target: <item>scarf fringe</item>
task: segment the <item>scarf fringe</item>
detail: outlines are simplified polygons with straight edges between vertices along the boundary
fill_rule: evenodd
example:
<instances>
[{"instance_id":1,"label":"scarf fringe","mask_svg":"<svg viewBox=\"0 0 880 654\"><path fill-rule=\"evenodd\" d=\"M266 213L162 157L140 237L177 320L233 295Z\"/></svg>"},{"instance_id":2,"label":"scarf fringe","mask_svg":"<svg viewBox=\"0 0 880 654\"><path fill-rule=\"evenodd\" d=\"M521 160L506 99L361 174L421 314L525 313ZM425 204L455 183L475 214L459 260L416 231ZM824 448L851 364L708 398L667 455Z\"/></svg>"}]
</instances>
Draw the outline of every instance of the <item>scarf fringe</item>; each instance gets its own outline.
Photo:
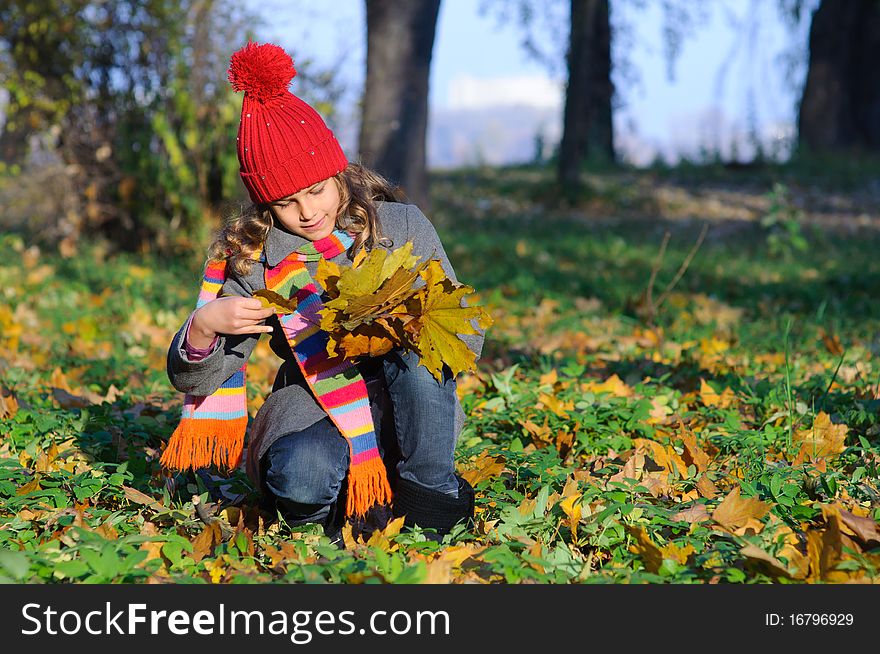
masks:
<instances>
[{"instance_id":1,"label":"scarf fringe","mask_svg":"<svg viewBox=\"0 0 880 654\"><path fill-rule=\"evenodd\" d=\"M377 457L350 467L348 478L348 493L346 507L346 517L363 517L372 506L378 504L389 504L392 499L392 492L387 477L385 466L381 458Z\"/></svg>"},{"instance_id":2,"label":"scarf fringe","mask_svg":"<svg viewBox=\"0 0 880 654\"><path fill-rule=\"evenodd\" d=\"M164 467L176 470L196 469L208 467L213 464L228 471L234 470L239 464L241 459L247 422L247 417L228 420L187 418L182 419L172 435L160 460Z\"/></svg>"}]
</instances>

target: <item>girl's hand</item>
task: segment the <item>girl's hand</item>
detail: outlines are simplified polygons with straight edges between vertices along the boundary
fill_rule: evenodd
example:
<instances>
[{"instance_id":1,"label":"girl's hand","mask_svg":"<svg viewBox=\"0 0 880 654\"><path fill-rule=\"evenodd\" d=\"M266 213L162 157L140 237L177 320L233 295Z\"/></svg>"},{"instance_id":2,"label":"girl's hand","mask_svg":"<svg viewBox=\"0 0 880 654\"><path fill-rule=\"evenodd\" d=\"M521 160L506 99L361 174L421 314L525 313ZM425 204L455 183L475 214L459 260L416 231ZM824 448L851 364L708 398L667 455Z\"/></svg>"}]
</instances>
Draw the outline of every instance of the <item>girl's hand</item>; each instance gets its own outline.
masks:
<instances>
[{"instance_id":1,"label":"girl's hand","mask_svg":"<svg viewBox=\"0 0 880 654\"><path fill-rule=\"evenodd\" d=\"M275 313L274 308L264 308L257 298L225 297L210 301L196 311L193 316L187 341L194 347L199 348L209 347L217 334L235 335L268 333L272 332L272 327L260 323Z\"/></svg>"}]
</instances>

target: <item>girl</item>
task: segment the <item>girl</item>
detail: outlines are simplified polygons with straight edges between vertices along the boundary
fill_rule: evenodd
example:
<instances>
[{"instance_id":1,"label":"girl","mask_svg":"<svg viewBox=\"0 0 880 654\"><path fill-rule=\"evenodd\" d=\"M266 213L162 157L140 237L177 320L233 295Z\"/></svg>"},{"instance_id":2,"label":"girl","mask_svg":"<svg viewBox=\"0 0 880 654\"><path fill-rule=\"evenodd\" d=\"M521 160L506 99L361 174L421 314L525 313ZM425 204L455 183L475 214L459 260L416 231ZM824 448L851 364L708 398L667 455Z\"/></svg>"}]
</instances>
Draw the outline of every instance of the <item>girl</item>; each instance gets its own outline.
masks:
<instances>
[{"instance_id":1,"label":"girl","mask_svg":"<svg viewBox=\"0 0 880 654\"><path fill-rule=\"evenodd\" d=\"M164 465L178 469L218 464L235 468L240 457L247 420L243 367L262 333L269 333L272 350L283 360L271 393L252 421L245 469L270 505L278 509L290 526L318 521L336 543L346 517L353 518L353 530L366 536L394 516L405 516L405 523L436 531L437 540L459 521L473 516L473 488L454 471L453 451L464 417L448 367L440 384L412 352L400 350L354 362L327 357L325 333L316 327L323 293L314 280L320 258L348 267L359 249L396 248L411 240L420 259L439 258L448 277L456 277L433 226L416 206L399 203L396 191L383 178L359 165L349 164L333 134L312 107L287 91L295 72L291 58L278 45L250 43L232 56L228 77L235 90L245 92L237 145L241 177L254 205L226 227L212 246L197 308L174 337L166 365L171 383L186 395L183 418L161 459ZM298 301L296 312L280 316L251 295L266 287ZM483 335L476 326L472 334L460 335L477 356L482 348Z\"/></svg>"}]
</instances>

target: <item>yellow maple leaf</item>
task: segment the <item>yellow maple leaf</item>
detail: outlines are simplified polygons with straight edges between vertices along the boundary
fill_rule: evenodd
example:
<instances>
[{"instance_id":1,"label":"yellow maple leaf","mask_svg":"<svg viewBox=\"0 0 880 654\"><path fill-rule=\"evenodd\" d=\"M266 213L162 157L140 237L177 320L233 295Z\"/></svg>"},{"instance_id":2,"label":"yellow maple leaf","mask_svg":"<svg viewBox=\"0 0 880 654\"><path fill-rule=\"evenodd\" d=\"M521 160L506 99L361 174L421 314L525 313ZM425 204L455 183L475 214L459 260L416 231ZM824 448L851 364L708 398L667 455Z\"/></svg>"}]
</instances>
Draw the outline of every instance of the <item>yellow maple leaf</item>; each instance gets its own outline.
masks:
<instances>
[{"instance_id":1,"label":"yellow maple leaf","mask_svg":"<svg viewBox=\"0 0 880 654\"><path fill-rule=\"evenodd\" d=\"M833 424L828 414L823 411L817 415L811 428L799 430L793 434L793 442L802 444L798 456L799 460L823 458L832 458L843 452L845 448L845 438L848 431L848 426L844 424Z\"/></svg>"},{"instance_id":2,"label":"yellow maple leaf","mask_svg":"<svg viewBox=\"0 0 880 654\"><path fill-rule=\"evenodd\" d=\"M609 393L618 397L630 397L634 394L634 390L621 380L617 374L615 374L603 382L589 382L582 385L582 390L587 391L591 391L594 393Z\"/></svg>"},{"instance_id":3,"label":"yellow maple leaf","mask_svg":"<svg viewBox=\"0 0 880 654\"><path fill-rule=\"evenodd\" d=\"M419 316L407 324L407 330L417 334L417 345L421 362L438 380L442 380L443 364L448 365L454 376L461 372L475 370L476 356L457 335L479 333L470 320L476 319L479 326L485 328L492 324L491 316L481 307L461 306L463 297L474 291L471 287L464 285L455 286L446 276L439 261L431 260L421 275L427 284L413 296L411 314Z\"/></svg>"},{"instance_id":4,"label":"yellow maple leaf","mask_svg":"<svg viewBox=\"0 0 880 654\"><path fill-rule=\"evenodd\" d=\"M393 272L391 276L386 279L377 290L368 295L356 297L347 300L344 309L347 318L341 324L347 329L353 329L363 321L396 307L413 295L414 291L412 287L414 281L418 278L419 268L412 270L406 270L401 268ZM341 297L327 304L332 307L344 298Z\"/></svg>"},{"instance_id":5,"label":"yellow maple leaf","mask_svg":"<svg viewBox=\"0 0 880 654\"><path fill-rule=\"evenodd\" d=\"M727 408L735 401L736 397L732 390L727 386L720 394L713 389L704 379L701 379L701 385L699 393L701 400L705 406L716 406L720 408Z\"/></svg>"},{"instance_id":6,"label":"yellow maple leaf","mask_svg":"<svg viewBox=\"0 0 880 654\"><path fill-rule=\"evenodd\" d=\"M574 402L570 400L568 401L563 401L554 395L552 395L545 393L540 393L538 399L543 405L556 415L563 418L568 418L569 416L567 412L574 409Z\"/></svg>"},{"instance_id":7,"label":"yellow maple leaf","mask_svg":"<svg viewBox=\"0 0 880 654\"><path fill-rule=\"evenodd\" d=\"M462 472L461 476L465 479L473 486L475 486L482 481L499 476L505 468L505 458L502 456L493 456L484 450L473 462L468 470Z\"/></svg>"},{"instance_id":8,"label":"yellow maple leaf","mask_svg":"<svg viewBox=\"0 0 880 654\"><path fill-rule=\"evenodd\" d=\"M376 529L365 544L370 547L375 547L387 552L398 549L397 543L392 543L391 539L399 534L404 523L405 517L401 516L388 522L384 529Z\"/></svg>"},{"instance_id":9,"label":"yellow maple leaf","mask_svg":"<svg viewBox=\"0 0 880 654\"><path fill-rule=\"evenodd\" d=\"M737 486L725 497L712 514L711 518L726 529L732 531L744 526L750 525L764 517L771 509L770 505L755 498L741 498L740 493L740 487Z\"/></svg>"},{"instance_id":10,"label":"yellow maple leaf","mask_svg":"<svg viewBox=\"0 0 880 654\"><path fill-rule=\"evenodd\" d=\"M353 357L362 355L379 356L398 346L417 352L423 365L438 379L442 379L443 365L448 365L454 375L475 368L475 356L458 335L479 333L473 322L484 328L491 324L491 319L483 308L462 306L464 296L474 292L470 287L457 284L449 279L438 259L419 263L419 258L412 254L413 244L409 242L390 253L379 247L367 253L360 252L350 268L342 268L330 262L320 261L316 279L327 291L329 298L321 312L321 328L329 334L327 350L331 356Z\"/></svg>"},{"instance_id":11,"label":"yellow maple leaf","mask_svg":"<svg viewBox=\"0 0 880 654\"><path fill-rule=\"evenodd\" d=\"M336 286L341 295L352 297L368 295L378 290L380 286L400 268L407 269L413 267L418 261L418 257L412 254L412 242L406 242L403 246L390 252L382 248L375 248L360 259L356 257L351 267L343 271L339 277Z\"/></svg>"},{"instance_id":12,"label":"yellow maple leaf","mask_svg":"<svg viewBox=\"0 0 880 654\"><path fill-rule=\"evenodd\" d=\"M335 300L339 295L339 290L337 286L338 281L341 275L341 269L339 265L323 258L319 260L315 277L315 282L324 288L330 298Z\"/></svg>"},{"instance_id":13,"label":"yellow maple leaf","mask_svg":"<svg viewBox=\"0 0 880 654\"><path fill-rule=\"evenodd\" d=\"M263 289L253 292L253 296L260 300L263 308L273 308L277 314L286 314L293 313L296 309L298 302L293 298L287 299L276 292L266 289Z\"/></svg>"}]
</instances>

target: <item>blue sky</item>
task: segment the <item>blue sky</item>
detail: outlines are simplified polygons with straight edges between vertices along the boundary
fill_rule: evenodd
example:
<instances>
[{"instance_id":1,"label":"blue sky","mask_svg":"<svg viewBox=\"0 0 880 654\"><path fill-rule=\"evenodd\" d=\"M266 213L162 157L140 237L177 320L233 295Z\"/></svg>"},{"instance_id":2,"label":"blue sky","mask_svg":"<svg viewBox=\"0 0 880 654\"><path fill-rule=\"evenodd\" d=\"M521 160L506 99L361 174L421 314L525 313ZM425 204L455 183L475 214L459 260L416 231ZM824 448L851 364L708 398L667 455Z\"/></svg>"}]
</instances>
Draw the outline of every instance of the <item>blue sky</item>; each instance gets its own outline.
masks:
<instances>
[{"instance_id":1,"label":"blue sky","mask_svg":"<svg viewBox=\"0 0 880 654\"><path fill-rule=\"evenodd\" d=\"M626 57L636 77L619 83L621 107L616 114L616 130L634 134L661 147L689 138L695 124L718 119L744 130L749 122L762 129L773 124L794 122L796 94L792 84L785 81L784 49L793 41L776 14L776 2L769 0L706 0L707 21L684 41L675 69L675 81L669 81L663 50L661 0L611 0L616 24L628 26L627 38L618 39L615 63ZM499 22L495 13L480 14L481 0L443 0L433 54L430 100L433 109L450 106L450 87L464 75L489 81L520 76L549 77L562 84L564 68L559 58L553 72L530 58L519 45L521 34L516 24ZM332 4L316 0L251 0L270 21L257 35L259 40L272 40L287 48L296 58L310 58L323 65L342 60L341 70L352 101L363 84L365 45L363 0L337 0ZM564 52L548 33L542 44L549 51ZM723 119L705 117L715 107L724 115ZM556 0L564 19L568 1ZM742 26L747 16L754 17L750 31ZM805 44L806 31L795 37ZM794 87L802 76L802 69L795 77Z\"/></svg>"}]
</instances>

